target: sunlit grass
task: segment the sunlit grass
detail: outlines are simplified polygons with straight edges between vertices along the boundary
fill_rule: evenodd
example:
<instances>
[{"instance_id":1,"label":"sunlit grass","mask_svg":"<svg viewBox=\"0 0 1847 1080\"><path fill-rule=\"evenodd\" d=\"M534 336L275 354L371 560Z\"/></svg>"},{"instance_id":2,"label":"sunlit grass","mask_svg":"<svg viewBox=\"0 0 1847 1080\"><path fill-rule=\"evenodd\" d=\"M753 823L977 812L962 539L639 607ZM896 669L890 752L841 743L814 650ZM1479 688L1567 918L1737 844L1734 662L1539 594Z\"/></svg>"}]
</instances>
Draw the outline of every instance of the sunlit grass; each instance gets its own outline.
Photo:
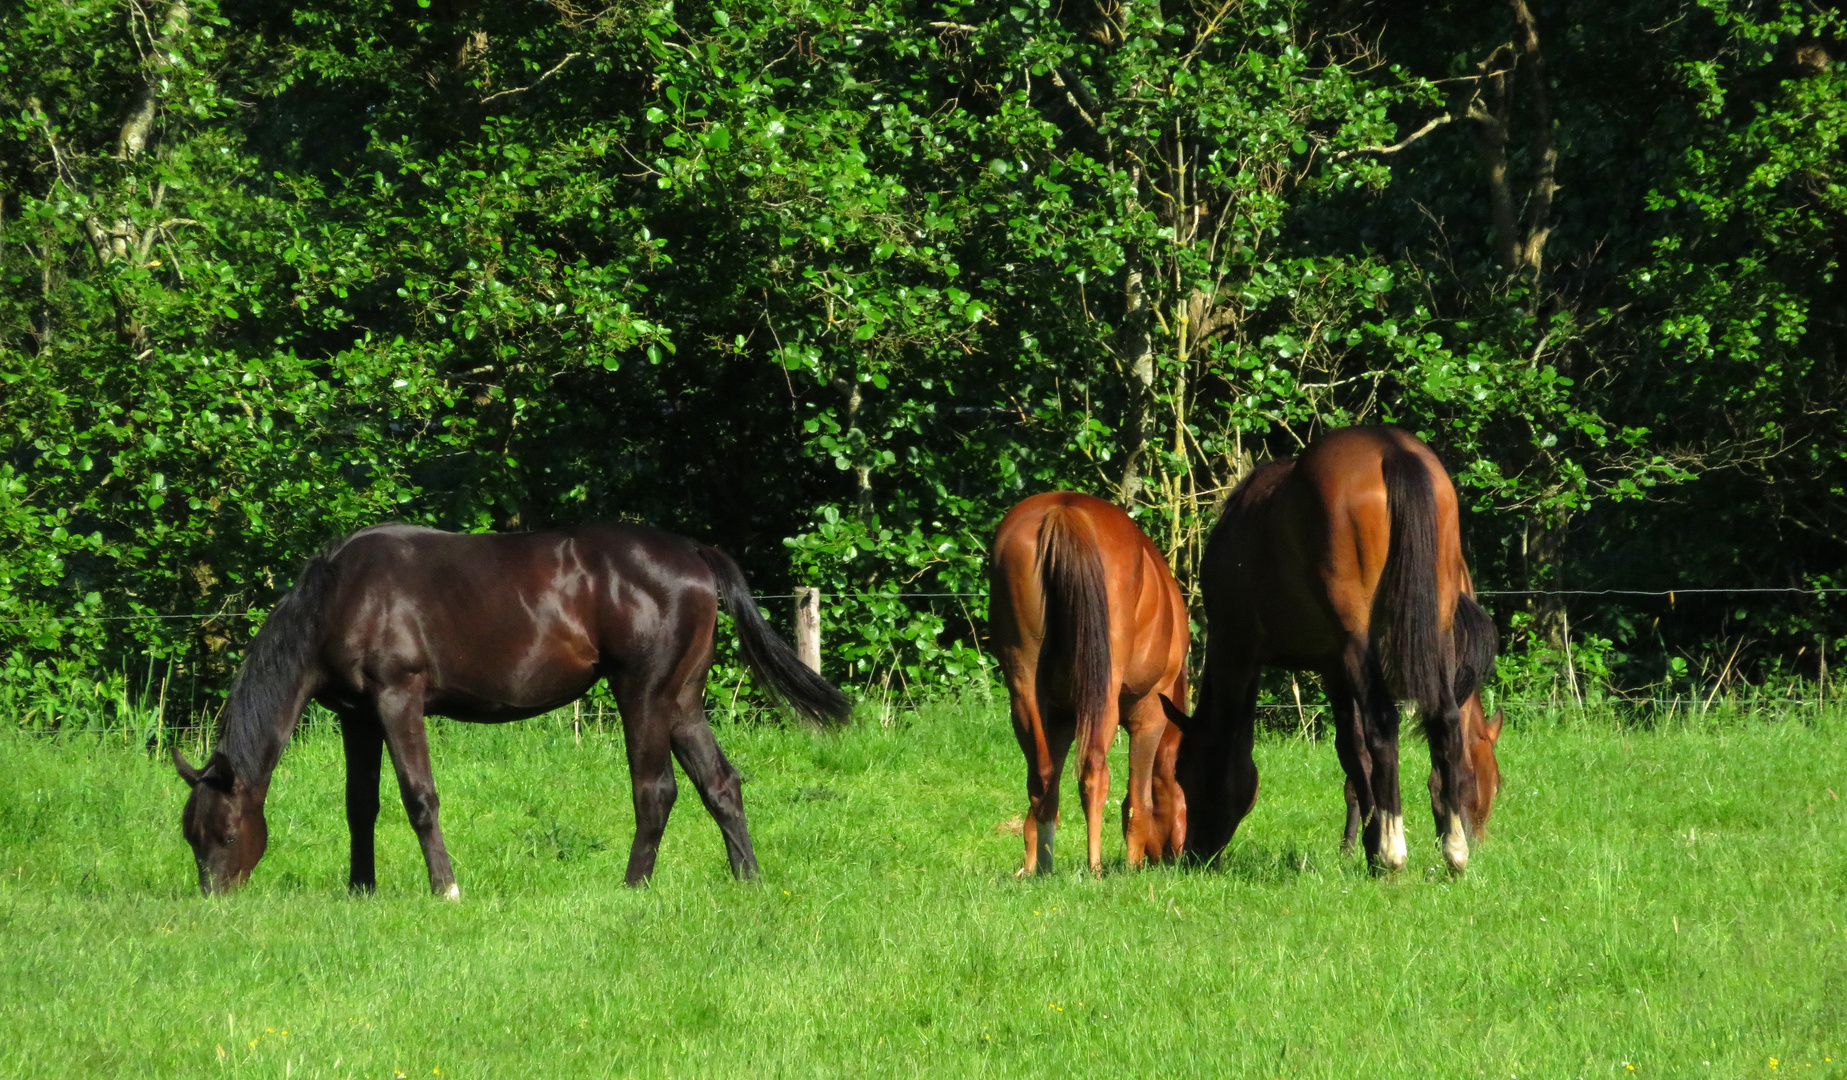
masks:
<instances>
[{"instance_id":1,"label":"sunlit grass","mask_svg":"<svg viewBox=\"0 0 1847 1080\"><path fill-rule=\"evenodd\" d=\"M1847 1031L1847 724L1812 717L1626 730L1609 723L1514 721L1501 745L1506 781L1491 832L1464 879L1449 878L1414 797L1412 868L1384 881L1339 854L1340 778L1331 747L1276 736L1259 745L1262 797L1220 869L1124 872L1111 812L1111 875L1014 880L1021 840L1004 826L1023 809L1023 764L999 704L968 704L826 735L762 725L723 725L719 739L741 769L764 881L731 883L718 833L685 780L651 890L620 887L632 822L620 737L589 729L578 742L568 718L488 729L437 722L432 751L463 903L428 898L419 854L394 798L381 816L378 896L347 898L340 745L332 730L309 730L286 755L271 796L271 852L241 896L203 901L176 823L184 789L165 762L96 736L0 739L0 1076L240 1075L288 1077L1054 1075L1097 1076L1836 1076ZM1082 818L1069 777L1059 866L1079 866ZM1410 746L1407 796L1421 795L1421 746Z\"/></svg>"}]
</instances>

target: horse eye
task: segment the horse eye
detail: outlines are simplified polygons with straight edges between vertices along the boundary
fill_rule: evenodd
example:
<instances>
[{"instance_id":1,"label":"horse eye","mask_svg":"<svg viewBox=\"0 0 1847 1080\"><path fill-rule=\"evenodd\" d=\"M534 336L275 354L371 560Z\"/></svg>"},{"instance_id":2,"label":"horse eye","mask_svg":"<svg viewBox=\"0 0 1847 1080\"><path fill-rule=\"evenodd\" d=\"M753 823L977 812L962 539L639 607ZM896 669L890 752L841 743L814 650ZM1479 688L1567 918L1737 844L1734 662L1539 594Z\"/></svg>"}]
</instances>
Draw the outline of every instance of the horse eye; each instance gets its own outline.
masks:
<instances>
[{"instance_id":1,"label":"horse eye","mask_svg":"<svg viewBox=\"0 0 1847 1080\"><path fill-rule=\"evenodd\" d=\"M225 846L230 846L235 844L239 835L236 831L224 833L220 843Z\"/></svg>"}]
</instances>

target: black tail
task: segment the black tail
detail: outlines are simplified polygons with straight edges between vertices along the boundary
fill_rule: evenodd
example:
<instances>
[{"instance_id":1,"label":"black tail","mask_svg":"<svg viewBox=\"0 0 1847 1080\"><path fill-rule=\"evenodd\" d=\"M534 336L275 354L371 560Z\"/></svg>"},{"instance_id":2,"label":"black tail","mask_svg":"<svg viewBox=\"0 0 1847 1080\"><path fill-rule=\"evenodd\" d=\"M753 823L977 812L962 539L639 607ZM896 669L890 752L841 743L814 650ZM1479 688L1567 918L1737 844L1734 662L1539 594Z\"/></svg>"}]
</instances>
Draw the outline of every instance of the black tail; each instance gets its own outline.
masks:
<instances>
[{"instance_id":1,"label":"black tail","mask_svg":"<svg viewBox=\"0 0 1847 1080\"><path fill-rule=\"evenodd\" d=\"M1055 506L1044 516L1037 544L1045 611L1045 624L1041 671L1051 664L1068 663L1079 746L1088 747L1088 735L1112 693L1109 613L1106 581L1094 538L1079 533L1065 508Z\"/></svg>"},{"instance_id":2,"label":"black tail","mask_svg":"<svg viewBox=\"0 0 1847 1080\"><path fill-rule=\"evenodd\" d=\"M1389 549L1373 605L1373 648L1395 697L1414 699L1427 716L1440 712L1446 671L1453 663L1455 642L1441 634L1438 604L1436 507L1432 479L1421 457L1407 451L1389 451L1382 462L1390 524Z\"/></svg>"},{"instance_id":3,"label":"black tail","mask_svg":"<svg viewBox=\"0 0 1847 1080\"><path fill-rule=\"evenodd\" d=\"M273 608L249 648L224 707L216 756L222 755L238 777L253 779L269 775L293 731L310 688L303 684L314 678L324 613L339 576L329 548L307 561L298 574L292 590Z\"/></svg>"},{"instance_id":4,"label":"black tail","mask_svg":"<svg viewBox=\"0 0 1847 1080\"><path fill-rule=\"evenodd\" d=\"M1453 630L1456 657L1455 698L1458 703L1463 702L1492 678L1498 649L1498 636L1493 622L1472 598L1464 595L1458 598Z\"/></svg>"},{"instance_id":5,"label":"black tail","mask_svg":"<svg viewBox=\"0 0 1847 1080\"><path fill-rule=\"evenodd\" d=\"M785 641L767 624L752 598L747 580L735 562L727 554L700 544L698 551L717 579L724 608L733 619L747 665L759 683L803 717L821 724L840 724L849 717L853 705L846 695L805 665Z\"/></svg>"}]
</instances>

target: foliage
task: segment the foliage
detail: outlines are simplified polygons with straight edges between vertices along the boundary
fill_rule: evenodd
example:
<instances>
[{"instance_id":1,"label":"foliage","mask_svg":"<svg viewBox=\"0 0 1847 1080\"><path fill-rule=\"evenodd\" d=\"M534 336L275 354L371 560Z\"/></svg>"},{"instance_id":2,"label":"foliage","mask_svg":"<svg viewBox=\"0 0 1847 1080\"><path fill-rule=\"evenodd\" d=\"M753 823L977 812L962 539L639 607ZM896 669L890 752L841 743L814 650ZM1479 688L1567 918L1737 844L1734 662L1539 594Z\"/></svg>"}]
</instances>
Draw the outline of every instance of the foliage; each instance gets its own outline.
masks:
<instances>
[{"instance_id":1,"label":"foliage","mask_svg":"<svg viewBox=\"0 0 1847 1080\"><path fill-rule=\"evenodd\" d=\"M1511 3L1468 13L1276 0L1091 5L762 0L731 4L310 0L291 3L87 1L14 5L0 26L0 633L20 687L114 671L138 685L159 673L208 713L254 624L306 555L354 527L392 517L449 528L514 530L619 516L686 532L733 551L766 597L811 584L827 594L828 673L875 693L921 696L981 681L985 538L1012 501L1055 485L1093 490L1128 505L1189 582L1219 499L1255 463L1347 422L1403 422L1439 447L1475 508L1468 531L1483 586L1817 584L1843 580L1841 374L1839 19L1792 2ZM1681 606L1664 632L1639 611L1604 608L1590 621L1624 687L1744 634L1750 670L1803 669L1846 630L1834 609L1796 598L1733 613ZM1499 616L1518 649L1563 654L1571 613L1547 599Z\"/></svg>"}]
</instances>

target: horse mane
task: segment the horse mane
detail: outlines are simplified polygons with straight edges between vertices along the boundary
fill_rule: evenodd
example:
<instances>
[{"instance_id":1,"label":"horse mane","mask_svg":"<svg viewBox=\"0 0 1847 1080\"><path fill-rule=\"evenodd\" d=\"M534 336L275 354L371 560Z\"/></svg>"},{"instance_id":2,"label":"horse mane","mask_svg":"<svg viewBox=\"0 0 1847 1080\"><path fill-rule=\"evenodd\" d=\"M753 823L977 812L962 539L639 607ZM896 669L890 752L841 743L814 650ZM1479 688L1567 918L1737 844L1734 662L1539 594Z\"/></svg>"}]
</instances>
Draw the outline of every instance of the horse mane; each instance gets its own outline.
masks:
<instances>
[{"instance_id":1,"label":"horse mane","mask_svg":"<svg viewBox=\"0 0 1847 1080\"><path fill-rule=\"evenodd\" d=\"M304 564L290 592L277 603L252 642L228 696L221 723L215 757L222 756L236 777L252 781L268 778L298 719L301 685L316 659L323 613L338 578L332 557L352 536L327 546Z\"/></svg>"},{"instance_id":2,"label":"horse mane","mask_svg":"<svg viewBox=\"0 0 1847 1080\"><path fill-rule=\"evenodd\" d=\"M1456 655L1455 698L1460 703L1482 687L1493 675L1498 647L1498 635L1493 622L1469 595L1460 595L1458 599L1453 628Z\"/></svg>"}]
</instances>

